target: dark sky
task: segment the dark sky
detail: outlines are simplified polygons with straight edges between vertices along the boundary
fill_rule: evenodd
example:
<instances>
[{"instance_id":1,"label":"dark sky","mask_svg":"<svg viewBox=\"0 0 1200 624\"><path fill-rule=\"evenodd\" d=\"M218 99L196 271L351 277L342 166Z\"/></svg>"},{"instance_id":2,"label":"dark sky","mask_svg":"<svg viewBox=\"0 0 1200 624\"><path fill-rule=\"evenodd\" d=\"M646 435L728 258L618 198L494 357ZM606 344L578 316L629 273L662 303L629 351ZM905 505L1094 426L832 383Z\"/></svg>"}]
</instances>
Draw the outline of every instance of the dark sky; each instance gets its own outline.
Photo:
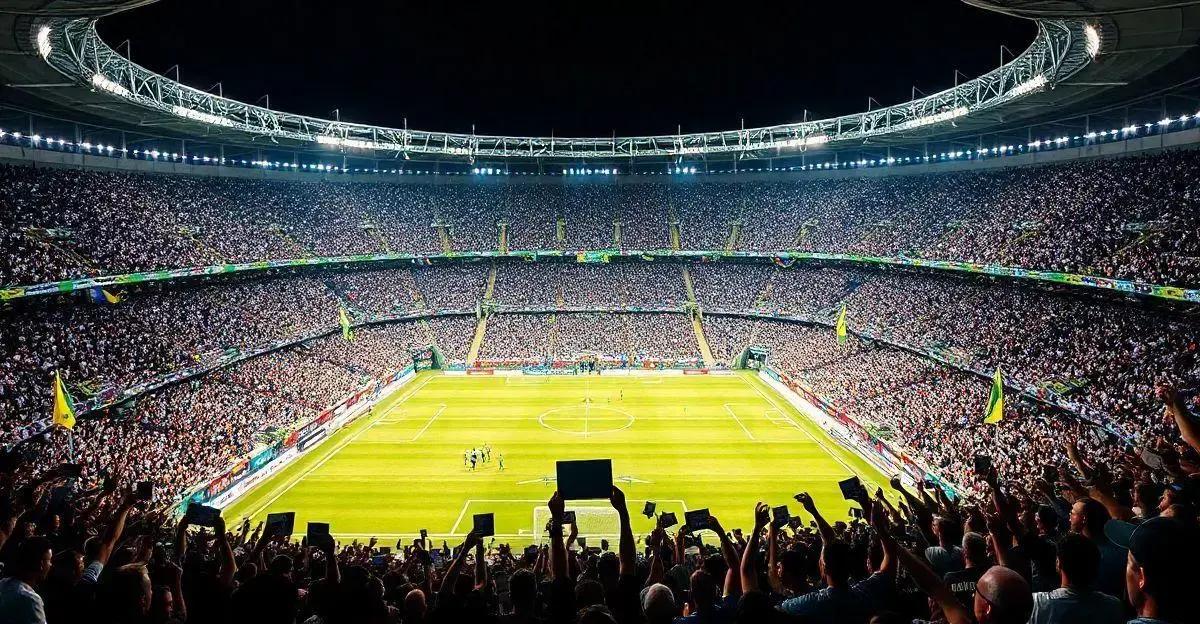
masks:
<instances>
[{"instance_id":1,"label":"dark sky","mask_svg":"<svg viewBox=\"0 0 1200 624\"><path fill-rule=\"evenodd\" d=\"M972 77L997 66L1000 43L1019 53L1035 35L1034 24L966 6L958 0L727 1L705 9L700 3L654 1L467 2L371 0L162 0L156 4L102 20L99 31L112 46L131 38L134 61L160 73L178 62L184 83L203 89L221 80L225 95L250 102L269 92L272 108L324 117L337 107L343 120L398 126L407 118L410 128L468 132L473 122L479 134L633 135L699 131L761 125L801 120L804 108L819 117L865 111L868 95L885 105L908 100L912 84L927 93L952 86L955 68Z\"/></svg>"}]
</instances>

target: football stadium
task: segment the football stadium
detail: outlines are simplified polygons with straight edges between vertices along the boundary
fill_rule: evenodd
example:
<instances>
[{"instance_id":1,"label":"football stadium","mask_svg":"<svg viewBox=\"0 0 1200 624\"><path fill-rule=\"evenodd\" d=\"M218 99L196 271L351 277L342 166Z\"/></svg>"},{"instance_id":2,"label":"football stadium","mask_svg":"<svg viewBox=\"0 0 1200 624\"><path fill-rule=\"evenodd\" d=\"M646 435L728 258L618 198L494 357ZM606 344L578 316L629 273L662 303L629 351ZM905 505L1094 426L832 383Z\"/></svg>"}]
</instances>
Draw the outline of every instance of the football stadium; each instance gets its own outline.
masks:
<instances>
[{"instance_id":1,"label":"football stadium","mask_svg":"<svg viewBox=\"0 0 1200 624\"><path fill-rule=\"evenodd\" d=\"M435 623L727 624L769 622L1002 624L1196 622L1200 530L1200 2L1157 0L952 0L870 4L854 15L831 3L763 3L714 8L677 4L446 7L438 3L128 0L0 0L0 234L0 624Z\"/></svg>"}]
</instances>

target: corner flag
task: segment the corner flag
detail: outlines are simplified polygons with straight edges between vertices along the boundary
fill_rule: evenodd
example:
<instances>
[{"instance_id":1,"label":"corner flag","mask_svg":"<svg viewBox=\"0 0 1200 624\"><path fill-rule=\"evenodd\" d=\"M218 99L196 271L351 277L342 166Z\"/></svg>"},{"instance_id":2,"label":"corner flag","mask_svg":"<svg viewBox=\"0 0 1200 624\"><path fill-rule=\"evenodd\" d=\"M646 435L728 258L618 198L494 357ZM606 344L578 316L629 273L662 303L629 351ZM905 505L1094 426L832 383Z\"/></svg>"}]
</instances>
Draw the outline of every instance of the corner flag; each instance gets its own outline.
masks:
<instances>
[{"instance_id":1,"label":"corner flag","mask_svg":"<svg viewBox=\"0 0 1200 624\"><path fill-rule=\"evenodd\" d=\"M344 339L348 341L353 340L353 332L350 321L347 315L345 308L341 308L339 311L339 321Z\"/></svg>"},{"instance_id":2,"label":"corner flag","mask_svg":"<svg viewBox=\"0 0 1200 624\"><path fill-rule=\"evenodd\" d=\"M845 344L847 340L847 331L846 314L847 310L844 303L837 318L836 325L836 333L838 344Z\"/></svg>"},{"instance_id":3,"label":"corner flag","mask_svg":"<svg viewBox=\"0 0 1200 624\"><path fill-rule=\"evenodd\" d=\"M983 422L989 424L994 424L999 422L1003 419L1004 401L1002 376L998 366L993 377L993 383Z\"/></svg>"},{"instance_id":4,"label":"corner flag","mask_svg":"<svg viewBox=\"0 0 1200 624\"><path fill-rule=\"evenodd\" d=\"M58 372L56 370L54 384L53 425L58 426L60 425L69 430L73 430L76 421L75 414L75 408L72 400Z\"/></svg>"}]
</instances>

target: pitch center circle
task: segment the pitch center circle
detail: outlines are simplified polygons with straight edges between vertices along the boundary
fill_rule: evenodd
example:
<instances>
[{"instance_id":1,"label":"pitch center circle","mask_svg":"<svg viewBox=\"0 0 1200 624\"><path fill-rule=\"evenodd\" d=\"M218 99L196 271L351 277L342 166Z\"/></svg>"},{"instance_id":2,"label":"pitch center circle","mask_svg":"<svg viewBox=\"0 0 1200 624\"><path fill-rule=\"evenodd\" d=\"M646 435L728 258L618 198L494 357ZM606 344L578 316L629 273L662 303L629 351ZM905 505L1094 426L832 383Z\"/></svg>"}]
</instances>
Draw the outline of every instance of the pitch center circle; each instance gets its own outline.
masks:
<instances>
[{"instance_id":1,"label":"pitch center circle","mask_svg":"<svg viewBox=\"0 0 1200 624\"><path fill-rule=\"evenodd\" d=\"M538 417L538 423L543 427L556 432L574 435L585 435L615 432L630 428L635 420L633 415L618 408L594 405L574 405L554 408L542 412Z\"/></svg>"}]
</instances>

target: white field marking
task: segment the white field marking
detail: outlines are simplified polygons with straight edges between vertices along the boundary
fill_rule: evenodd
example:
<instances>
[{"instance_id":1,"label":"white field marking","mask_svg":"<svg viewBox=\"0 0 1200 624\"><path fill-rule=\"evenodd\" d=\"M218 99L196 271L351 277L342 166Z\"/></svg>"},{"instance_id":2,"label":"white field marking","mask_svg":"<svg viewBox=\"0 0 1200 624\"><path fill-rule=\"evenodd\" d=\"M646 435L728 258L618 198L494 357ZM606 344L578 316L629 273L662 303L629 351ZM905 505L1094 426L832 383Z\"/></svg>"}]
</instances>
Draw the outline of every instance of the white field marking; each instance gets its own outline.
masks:
<instances>
[{"instance_id":1,"label":"white field marking","mask_svg":"<svg viewBox=\"0 0 1200 624\"><path fill-rule=\"evenodd\" d=\"M764 411L764 417L773 423L779 425L785 425L790 426L794 424L790 420L783 416L779 410L773 408Z\"/></svg>"},{"instance_id":2,"label":"white field marking","mask_svg":"<svg viewBox=\"0 0 1200 624\"><path fill-rule=\"evenodd\" d=\"M782 407L774 398L767 394L759 387L744 376L738 376L745 384L749 385L756 392L779 410L789 421L792 425L815 443L847 471L847 475L857 475L857 473L834 451L819 439L810 433L795 421Z\"/></svg>"},{"instance_id":3,"label":"white field marking","mask_svg":"<svg viewBox=\"0 0 1200 624\"><path fill-rule=\"evenodd\" d=\"M253 518L263 511L310 474L322 466L337 453L373 427L374 421L371 425L365 426L359 431L345 440L334 448L329 450L322 458L311 467L298 475L293 479L283 485L278 487L269 500L259 506L251 513L246 515ZM407 394L396 403L402 403L408 400L436 377L430 376L418 385L407 389ZM381 418L392 410L390 408L376 418Z\"/></svg>"},{"instance_id":4,"label":"white field marking","mask_svg":"<svg viewBox=\"0 0 1200 624\"><path fill-rule=\"evenodd\" d=\"M527 537L531 535L536 535L540 536L545 527L538 526L538 510L545 509L548 516L549 510L547 505L543 504L533 508L532 513L533 515L531 524L535 527L529 532L522 531L519 537ZM685 501L681 499L655 499L656 504L660 503L669 504L673 503L679 505L685 513L690 510ZM607 538L614 537L619 538L619 535L595 534L589 533L584 537L590 537ZM630 503L642 502L644 508L644 503L651 499L626 499L626 505L628 509ZM592 509L613 509L611 505L607 507L597 506L584 506L581 508ZM582 507L576 507L576 511ZM454 528L458 528L456 523Z\"/></svg>"},{"instance_id":5,"label":"white field marking","mask_svg":"<svg viewBox=\"0 0 1200 624\"><path fill-rule=\"evenodd\" d=\"M554 413L577 408L577 406L572 405L549 409L538 415L537 420L538 424L545 428L556 432L574 435L581 435L585 437L589 436L589 425L588 408L585 407L584 422L584 432L563 430L550 425L545 422L545 418ZM596 432L594 433L613 433L625 430L632 426L636 419L633 415L626 411L618 408L606 406L596 406L597 410L614 412L624 415L627 419L624 425L619 428ZM610 417L608 418L601 418L601 420L618 420L615 418Z\"/></svg>"},{"instance_id":6,"label":"white field marking","mask_svg":"<svg viewBox=\"0 0 1200 624\"><path fill-rule=\"evenodd\" d=\"M460 513L451 528L450 535L466 535L457 533L457 530L463 518L467 512L471 504L476 503L544 503L546 501L539 499L467 499L464 503Z\"/></svg>"},{"instance_id":7,"label":"white field marking","mask_svg":"<svg viewBox=\"0 0 1200 624\"><path fill-rule=\"evenodd\" d=\"M445 410L447 406L443 402L439 408L414 437L404 442L408 443L415 442L420 438L433 423Z\"/></svg>"},{"instance_id":8,"label":"white field marking","mask_svg":"<svg viewBox=\"0 0 1200 624\"><path fill-rule=\"evenodd\" d=\"M758 442L758 441L750 432L732 409L729 403L725 403L723 406L724 410L732 417L750 440Z\"/></svg>"}]
</instances>

